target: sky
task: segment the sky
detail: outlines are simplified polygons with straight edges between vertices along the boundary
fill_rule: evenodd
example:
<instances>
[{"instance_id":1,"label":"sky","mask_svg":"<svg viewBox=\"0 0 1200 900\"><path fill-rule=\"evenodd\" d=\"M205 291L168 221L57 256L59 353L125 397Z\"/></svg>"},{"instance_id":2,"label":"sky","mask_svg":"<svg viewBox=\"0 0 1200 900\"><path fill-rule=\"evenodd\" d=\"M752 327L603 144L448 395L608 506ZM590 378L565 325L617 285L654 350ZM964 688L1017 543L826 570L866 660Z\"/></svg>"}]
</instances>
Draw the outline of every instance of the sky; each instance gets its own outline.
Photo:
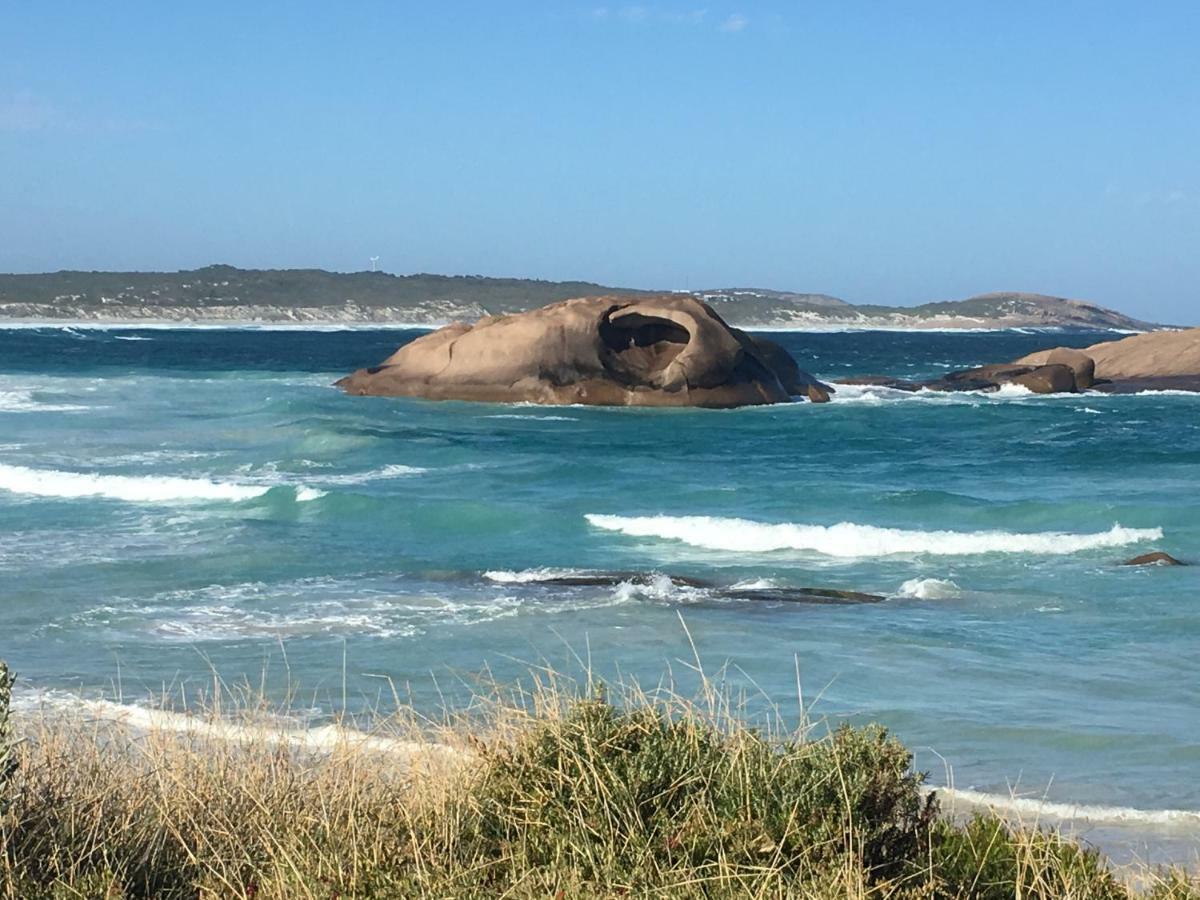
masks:
<instances>
[{"instance_id":1,"label":"sky","mask_svg":"<svg viewBox=\"0 0 1200 900\"><path fill-rule=\"evenodd\" d=\"M376 255L383 270L590 280L617 286L675 289L750 286L832 294L854 302L910 304L1000 290L1025 290L1086 299L1155 321L1200 324L1200 3L1021 2L757 2L705 0L637 5L580 2L110 3L0 0L0 271L173 270L210 264L362 270Z\"/></svg>"}]
</instances>

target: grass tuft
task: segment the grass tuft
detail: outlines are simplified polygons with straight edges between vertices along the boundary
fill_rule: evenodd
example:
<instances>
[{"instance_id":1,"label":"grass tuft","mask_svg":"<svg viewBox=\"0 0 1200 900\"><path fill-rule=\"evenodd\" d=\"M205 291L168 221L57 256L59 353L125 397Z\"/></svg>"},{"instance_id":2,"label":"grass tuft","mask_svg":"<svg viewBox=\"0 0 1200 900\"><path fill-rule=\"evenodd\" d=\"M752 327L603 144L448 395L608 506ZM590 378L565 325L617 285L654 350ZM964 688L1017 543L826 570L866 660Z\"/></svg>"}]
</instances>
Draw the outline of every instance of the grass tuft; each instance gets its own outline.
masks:
<instances>
[{"instance_id":1,"label":"grass tuft","mask_svg":"<svg viewBox=\"0 0 1200 900\"><path fill-rule=\"evenodd\" d=\"M0 813L4 810L7 787L16 771L17 761L13 745L13 739L10 715L11 694L15 679L5 662L0 659Z\"/></svg>"},{"instance_id":2,"label":"grass tuft","mask_svg":"<svg viewBox=\"0 0 1200 900\"><path fill-rule=\"evenodd\" d=\"M839 728L820 737L748 726L728 701L708 693L696 704L670 694L623 689L614 701L603 689L570 690L554 677L527 694L472 709L472 718L433 729L408 712L376 723L369 735L339 726L299 733L252 701L234 714L183 716L47 713L15 723L23 740L14 744L6 715L9 678L1 668L0 731L11 758L0 821L0 898L272 898L541 897L782 897L877 900L1200 900L1200 888L1181 873L1143 873L1140 894L1115 875L1098 853L1055 832L1021 828L991 815L957 823L940 817L907 750L881 727Z\"/></svg>"}]
</instances>

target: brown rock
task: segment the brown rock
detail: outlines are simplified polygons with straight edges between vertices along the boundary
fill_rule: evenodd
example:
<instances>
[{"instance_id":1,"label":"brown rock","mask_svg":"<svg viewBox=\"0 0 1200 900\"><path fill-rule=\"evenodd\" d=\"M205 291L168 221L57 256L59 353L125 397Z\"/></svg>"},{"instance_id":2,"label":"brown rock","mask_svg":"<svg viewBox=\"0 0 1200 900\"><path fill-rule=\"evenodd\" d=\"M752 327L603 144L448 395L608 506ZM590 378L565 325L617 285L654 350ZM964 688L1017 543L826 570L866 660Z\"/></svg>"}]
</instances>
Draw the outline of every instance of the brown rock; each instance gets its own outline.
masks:
<instances>
[{"instance_id":1,"label":"brown rock","mask_svg":"<svg viewBox=\"0 0 1200 900\"><path fill-rule=\"evenodd\" d=\"M803 394L813 385L825 387L800 369L781 346L730 327L707 305L688 295L671 294L644 298L599 297L570 300L515 315L486 317L472 326L456 323L407 344L377 367L360 370L336 382L349 394L485 401L567 404L727 407L787 402L793 390Z\"/></svg>"},{"instance_id":2,"label":"brown rock","mask_svg":"<svg viewBox=\"0 0 1200 900\"><path fill-rule=\"evenodd\" d=\"M1066 365L1073 371L1075 380L1076 388L1081 391L1090 389L1095 381L1095 362L1093 358L1082 351L1071 348L1064 348L1060 347L1052 350L1047 354L1043 364L1048 365Z\"/></svg>"},{"instance_id":3,"label":"brown rock","mask_svg":"<svg viewBox=\"0 0 1200 900\"><path fill-rule=\"evenodd\" d=\"M1162 331L1133 335L1120 340L1104 342L1087 347L1081 352L1095 361L1094 378L1111 380L1200 377L1200 327L1176 331ZM1069 348L1056 348L1036 352L1017 361L1018 364L1038 365L1050 362L1050 355Z\"/></svg>"},{"instance_id":4,"label":"brown rock","mask_svg":"<svg viewBox=\"0 0 1200 900\"><path fill-rule=\"evenodd\" d=\"M1005 384L1016 384L1040 394L1077 392L1074 371L1065 365L1043 365L1035 366L1012 364L992 364L949 374L945 378L927 385L930 389L951 390L993 390Z\"/></svg>"},{"instance_id":5,"label":"brown rock","mask_svg":"<svg viewBox=\"0 0 1200 900\"><path fill-rule=\"evenodd\" d=\"M1162 551L1153 551L1133 558L1122 564L1128 566L1146 566L1150 565L1163 566L1181 566L1186 564L1166 553Z\"/></svg>"},{"instance_id":6,"label":"brown rock","mask_svg":"<svg viewBox=\"0 0 1200 900\"><path fill-rule=\"evenodd\" d=\"M827 403L831 401L830 390L818 383L813 382L806 387L806 394L810 402L815 403Z\"/></svg>"},{"instance_id":7,"label":"brown rock","mask_svg":"<svg viewBox=\"0 0 1200 900\"><path fill-rule=\"evenodd\" d=\"M767 366L773 370L786 391L792 396L812 396L811 388L815 387L828 398L828 394L834 393L834 388L819 382L812 376L800 369L793 357L780 345L758 335L741 333L751 341Z\"/></svg>"},{"instance_id":8,"label":"brown rock","mask_svg":"<svg viewBox=\"0 0 1200 900\"><path fill-rule=\"evenodd\" d=\"M1077 393L1077 383L1075 373L1070 366L1059 364L1037 366L1030 372L1012 377L1007 382L1025 387L1036 394Z\"/></svg>"}]
</instances>

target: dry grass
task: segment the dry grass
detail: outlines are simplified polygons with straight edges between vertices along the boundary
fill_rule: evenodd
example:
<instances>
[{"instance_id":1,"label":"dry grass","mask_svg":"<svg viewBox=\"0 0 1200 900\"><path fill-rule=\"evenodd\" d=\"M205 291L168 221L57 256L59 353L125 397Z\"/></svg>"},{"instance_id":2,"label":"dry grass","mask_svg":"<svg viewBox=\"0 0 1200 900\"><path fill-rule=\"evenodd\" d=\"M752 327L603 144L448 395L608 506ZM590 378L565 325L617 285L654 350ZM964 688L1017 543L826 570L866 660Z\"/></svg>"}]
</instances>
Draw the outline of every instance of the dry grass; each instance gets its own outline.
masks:
<instances>
[{"instance_id":1,"label":"dry grass","mask_svg":"<svg viewBox=\"0 0 1200 900\"><path fill-rule=\"evenodd\" d=\"M611 699L593 683L577 687L543 674L528 691L479 702L466 719L430 724L405 711L374 723L369 736L347 729L293 730L275 713L243 699L233 714L187 717L146 714L131 722L97 706L91 716L46 713L19 724L24 739L11 749L18 768L2 791L8 807L0 812L0 898L105 898L666 897L933 898L1126 900L1134 895L1093 852L1053 833L1016 829L990 816L957 825L938 818L905 749L880 728L838 730L823 736L750 727L729 697L707 688L698 702L630 688ZM1200 890L1179 876L1163 874L1144 895L1158 900L1200 898Z\"/></svg>"}]
</instances>

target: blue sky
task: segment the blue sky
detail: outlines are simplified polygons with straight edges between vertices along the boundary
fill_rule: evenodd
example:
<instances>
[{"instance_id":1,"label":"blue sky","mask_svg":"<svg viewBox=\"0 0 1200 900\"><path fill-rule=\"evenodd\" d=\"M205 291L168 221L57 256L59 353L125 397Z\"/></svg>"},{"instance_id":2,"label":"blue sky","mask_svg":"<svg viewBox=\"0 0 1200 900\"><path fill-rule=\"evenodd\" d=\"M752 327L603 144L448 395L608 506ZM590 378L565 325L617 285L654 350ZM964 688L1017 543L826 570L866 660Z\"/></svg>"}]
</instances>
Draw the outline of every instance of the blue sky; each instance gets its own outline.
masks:
<instances>
[{"instance_id":1,"label":"blue sky","mask_svg":"<svg viewBox=\"0 0 1200 900\"><path fill-rule=\"evenodd\" d=\"M831 293L856 302L912 303L1009 288L1081 297L1161 320L1200 322L1200 3L847 2L521 3L29 3L0 0L0 270L177 269L221 261L243 266L363 269L376 254L385 270L589 279L619 285L670 288L746 285Z\"/></svg>"}]
</instances>

